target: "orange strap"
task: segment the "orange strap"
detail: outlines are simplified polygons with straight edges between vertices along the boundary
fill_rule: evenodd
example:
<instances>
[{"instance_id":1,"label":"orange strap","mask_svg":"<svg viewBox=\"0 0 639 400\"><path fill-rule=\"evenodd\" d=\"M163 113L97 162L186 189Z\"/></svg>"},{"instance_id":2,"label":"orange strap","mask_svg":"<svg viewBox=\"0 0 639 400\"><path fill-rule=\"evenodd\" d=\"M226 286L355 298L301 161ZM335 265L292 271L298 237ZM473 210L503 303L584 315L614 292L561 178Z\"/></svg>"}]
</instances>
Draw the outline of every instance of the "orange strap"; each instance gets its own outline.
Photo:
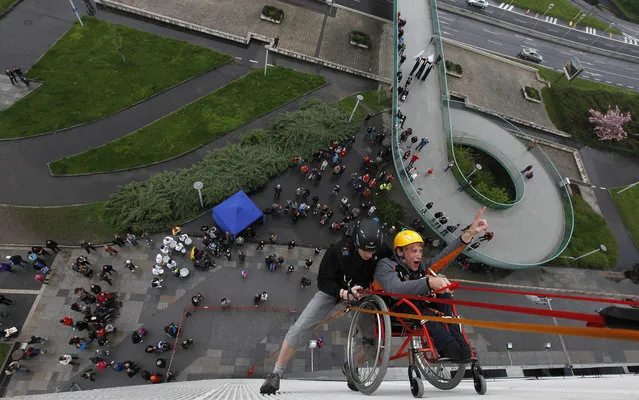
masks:
<instances>
[{"instance_id":1,"label":"orange strap","mask_svg":"<svg viewBox=\"0 0 639 400\"><path fill-rule=\"evenodd\" d=\"M380 314L407 319L426 320L450 324L455 323L491 329L552 334L558 334L587 337L626 340L630 340L639 341L639 331L622 329L604 328L561 326L544 325L538 324L514 323L474 320L462 318L449 318L429 316L420 316L412 314L389 312L352 307L351 310L372 314Z\"/></svg>"}]
</instances>

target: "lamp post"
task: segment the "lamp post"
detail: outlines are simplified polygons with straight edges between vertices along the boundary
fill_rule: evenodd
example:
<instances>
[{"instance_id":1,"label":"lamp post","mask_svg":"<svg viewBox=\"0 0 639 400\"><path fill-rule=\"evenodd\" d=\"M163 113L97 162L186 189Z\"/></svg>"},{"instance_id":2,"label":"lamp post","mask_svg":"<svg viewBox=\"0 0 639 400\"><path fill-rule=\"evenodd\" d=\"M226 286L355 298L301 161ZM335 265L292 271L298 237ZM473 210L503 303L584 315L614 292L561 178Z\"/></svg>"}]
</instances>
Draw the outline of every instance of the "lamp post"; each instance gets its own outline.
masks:
<instances>
[{"instance_id":1,"label":"lamp post","mask_svg":"<svg viewBox=\"0 0 639 400\"><path fill-rule=\"evenodd\" d=\"M512 342L508 342L506 346L506 348L509 360L510 366L513 366L513 363L510 351L511 350L513 349L513 345Z\"/></svg>"},{"instance_id":2,"label":"lamp post","mask_svg":"<svg viewBox=\"0 0 639 400\"><path fill-rule=\"evenodd\" d=\"M551 358L549 354L549 350L551 349L551 342L546 342L545 345L545 349L547 356L549 364L549 368L552 368L552 363Z\"/></svg>"},{"instance_id":3,"label":"lamp post","mask_svg":"<svg viewBox=\"0 0 639 400\"><path fill-rule=\"evenodd\" d=\"M542 16L541 19L545 19L544 18L548 12L549 11L554 7L554 3L550 3L547 9ZM537 20L537 21L533 27L533 30L536 27L539 22L539 20Z\"/></svg>"},{"instance_id":4,"label":"lamp post","mask_svg":"<svg viewBox=\"0 0 639 400\"><path fill-rule=\"evenodd\" d=\"M199 200L202 208L204 207L202 193L201 194L201 190L203 187L203 183L199 181L197 181L193 184L194 190L195 188L198 192Z\"/></svg>"},{"instance_id":5,"label":"lamp post","mask_svg":"<svg viewBox=\"0 0 639 400\"><path fill-rule=\"evenodd\" d=\"M606 32L610 30L610 28L614 26L616 24L613 22L611 22L603 33L602 36L604 36ZM596 43L599 38L599 36L597 36L594 41L593 41L591 45L594 45Z\"/></svg>"},{"instance_id":6,"label":"lamp post","mask_svg":"<svg viewBox=\"0 0 639 400\"><path fill-rule=\"evenodd\" d=\"M605 252L607 251L607 247L605 245L601 244L600 244L599 248L598 248L594 250L577 257L568 257L572 260L570 261L575 261L582 258L600 251Z\"/></svg>"},{"instance_id":7,"label":"lamp post","mask_svg":"<svg viewBox=\"0 0 639 400\"><path fill-rule=\"evenodd\" d=\"M356 98L357 100L352 112L348 120L348 122L351 122L352 119L359 104L364 98L362 95L357 95Z\"/></svg>"},{"instance_id":8,"label":"lamp post","mask_svg":"<svg viewBox=\"0 0 639 400\"><path fill-rule=\"evenodd\" d=\"M314 358L313 360L314 349L317 348L317 340L313 339L312 338L309 342L309 347L311 354L311 370L313 373L314 369Z\"/></svg>"},{"instance_id":9,"label":"lamp post","mask_svg":"<svg viewBox=\"0 0 639 400\"><path fill-rule=\"evenodd\" d=\"M266 76L267 72L268 61L269 51L269 45L265 45L266 52L265 59L264 72L264 76Z\"/></svg>"},{"instance_id":10,"label":"lamp post","mask_svg":"<svg viewBox=\"0 0 639 400\"><path fill-rule=\"evenodd\" d=\"M474 168L468 176L466 176L466 178L467 180L474 175L477 171L481 171L482 170L482 166L478 163L476 163Z\"/></svg>"},{"instance_id":11,"label":"lamp post","mask_svg":"<svg viewBox=\"0 0 639 400\"><path fill-rule=\"evenodd\" d=\"M558 335L566 361L566 366L569 371L572 376L572 363L568 352L566 346L563 336L559 333ZM547 305L549 310L551 311L553 310L551 304L551 298L544 297L540 297L537 303L540 304ZM556 327L558 326L556 317L553 316L553 322ZM546 342L546 350L550 349L550 342Z\"/></svg>"}]
</instances>

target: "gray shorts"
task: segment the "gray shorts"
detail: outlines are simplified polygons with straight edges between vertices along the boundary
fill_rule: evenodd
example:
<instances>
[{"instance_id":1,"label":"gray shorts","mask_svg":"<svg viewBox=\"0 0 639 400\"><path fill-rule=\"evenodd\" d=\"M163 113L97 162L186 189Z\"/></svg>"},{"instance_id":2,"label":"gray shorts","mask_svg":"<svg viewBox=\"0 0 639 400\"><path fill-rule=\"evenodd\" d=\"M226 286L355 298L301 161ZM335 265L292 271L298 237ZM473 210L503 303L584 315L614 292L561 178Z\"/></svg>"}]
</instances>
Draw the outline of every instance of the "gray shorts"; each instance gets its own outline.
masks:
<instances>
[{"instance_id":1,"label":"gray shorts","mask_svg":"<svg viewBox=\"0 0 639 400\"><path fill-rule=\"evenodd\" d=\"M308 346L308 342L314 328L320 323L329 317L334 308L344 308L344 302L337 303L335 298L319 290L309 302L295 323L289 329L284 339L288 345L296 349Z\"/></svg>"}]
</instances>

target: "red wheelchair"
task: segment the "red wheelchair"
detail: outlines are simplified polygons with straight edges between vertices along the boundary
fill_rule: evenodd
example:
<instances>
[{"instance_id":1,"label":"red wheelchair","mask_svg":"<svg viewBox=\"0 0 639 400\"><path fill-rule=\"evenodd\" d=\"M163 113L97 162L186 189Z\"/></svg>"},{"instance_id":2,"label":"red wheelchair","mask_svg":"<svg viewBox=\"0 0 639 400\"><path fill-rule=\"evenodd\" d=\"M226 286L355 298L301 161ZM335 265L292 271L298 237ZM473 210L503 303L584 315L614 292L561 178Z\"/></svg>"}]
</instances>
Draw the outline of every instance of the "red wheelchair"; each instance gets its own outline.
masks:
<instances>
[{"instance_id":1,"label":"red wheelchair","mask_svg":"<svg viewBox=\"0 0 639 400\"><path fill-rule=\"evenodd\" d=\"M371 294L362 299L350 310L353 314L349 330L347 345L347 359L348 367L346 372L359 391L365 394L372 394L383 381L390 361L405 357L409 358L408 374L411 392L415 398L421 398L424 393L423 378L433 386L442 390L451 390L458 386L465 374L466 369L470 366L476 392L481 395L486 393L486 382L475 349L471 346L471 360L453 360L440 357L425 326L420 323L420 319L404 319L378 313L390 311L387 303L391 305L390 312L403 305L408 306L418 316L422 315L418 307L409 300L402 298L398 301L393 301L378 290L373 290ZM392 338L402 338L403 342L394 355L390 354ZM462 336L468 342L467 336L460 325ZM458 317L453 304L453 318Z\"/></svg>"}]
</instances>

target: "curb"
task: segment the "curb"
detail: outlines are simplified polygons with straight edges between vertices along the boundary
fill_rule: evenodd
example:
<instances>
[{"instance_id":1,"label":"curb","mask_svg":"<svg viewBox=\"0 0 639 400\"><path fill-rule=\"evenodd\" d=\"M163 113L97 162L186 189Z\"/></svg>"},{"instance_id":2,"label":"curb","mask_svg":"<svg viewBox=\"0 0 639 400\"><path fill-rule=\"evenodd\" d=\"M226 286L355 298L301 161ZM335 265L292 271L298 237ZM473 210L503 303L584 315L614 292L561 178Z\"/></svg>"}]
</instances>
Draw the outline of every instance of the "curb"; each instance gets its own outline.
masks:
<instances>
[{"instance_id":1,"label":"curb","mask_svg":"<svg viewBox=\"0 0 639 400\"><path fill-rule=\"evenodd\" d=\"M4 18L10 12L20 3L24 0L15 0L14 3L9 6L1 13L0 14L0 19Z\"/></svg>"},{"instance_id":2,"label":"curb","mask_svg":"<svg viewBox=\"0 0 639 400\"><path fill-rule=\"evenodd\" d=\"M275 38L271 38L248 31L247 37L242 37L188 22L141 9L136 7L118 4L110 0L95 0L96 3L104 7L111 8L131 14L177 26L194 31L236 42L246 45L253 39L268 43L271 45L269 50L278 53L307 62L318 64L323 66L384 83L391 84L392 79L373 74L321 59L295 52L278 48L271 48Z\"/></svg>"},{"instance_id":3,"label":"curb","mask_svg":"<svg viewBox=\"0 0 639 400\"><path fill-rule=\"evenodd\" d=\"M437 8L451 13L499 27L512 31L534 36L552 43L571 47L577 49L625 61L639 62L639 57L626 54L619 54L615 52L609 51L599 48L581 44L568 40L562 40L551 35L536 31L532 29L521 27L508 23L503 22L490 17L476 14L476 13L438 2Z\"/></svg>"},{"instance_id":4,"label":"curb","mask_svg":"<svg viewBox=\"0 0 639 400\"><path fill-rule=\"evenodd\" d=\"M49 175L53 177L74 177L100 175L114 173L125 172L153 166L174 160L196 151L230 134L263 117L307 96L323 88L328 85L328 81L321 86L309 92L305 93L299 97L282 104L266 113L247 122L241 126L207 143L203 144L183 153L164 160L154 162L149 164L116 170L96 172L76 174L66 174L62 175L52 173L50 169L50 163L59 160L55 160L47 163L47 167L49 170ZM131 135L144 128L167 117L213 93L212 92L183 106L173 112L153 121L141 128L135 131L121 137L122 138ZM240 79L247 75L243 75ZM232 80L229 84L233 82ZM98 146L98 148L103 146Z\"/></svg>"}]
</instances>

